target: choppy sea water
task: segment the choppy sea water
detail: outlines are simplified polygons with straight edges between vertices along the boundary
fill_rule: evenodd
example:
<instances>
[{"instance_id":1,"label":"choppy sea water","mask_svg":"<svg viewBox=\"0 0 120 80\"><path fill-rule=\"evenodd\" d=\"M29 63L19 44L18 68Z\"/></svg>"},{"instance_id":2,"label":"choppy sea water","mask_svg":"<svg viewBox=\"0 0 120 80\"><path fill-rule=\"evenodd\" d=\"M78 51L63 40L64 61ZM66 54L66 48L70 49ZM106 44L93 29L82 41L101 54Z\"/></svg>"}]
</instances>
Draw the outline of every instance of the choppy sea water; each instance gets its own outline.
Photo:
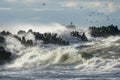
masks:
<instances>
[{"instance_id":1,"label":"choppy sea water","mask_svg":"<svg viewBox=\"0 0 120 80\"><path fill-rule=\"evenodd\" d=\"M114 70L110 71L112 70L108 71L110 70L102 71L89 71L85 70L87 71L82 71L79 69L74 69L74 66L72 65L53 65L55 66L51 66L42 68L39 67L39 68L34 67L36 68L32 68L26 69L22 68L16 69L18 68L12 69L1 69L1 73L0 74L1 74L0 79L3 80L42 80L40 79L45 80L78 80L82 79L82 80L86 79L101 80L103 79L118 80L120 79L120 73L119 69Z\"/></svg>"},{"instance_id":2,"label":"choppy sea water","mask_svg":"<svg viewBox=\"0 0 120 80\"><path fill-rule=\"evenodd\" d=\"M13 60L11 63L3 65L0 65L0 80L82 80L86 79L97 80L102 80L106 79L111 80L119 80L120 78L120 36L111 36L107 38L94 38L90 37L87 35L89 39L89 42L81 42L67 35L67 33L62 33L65 31L61 32L60 31L60 35L67 40L68 40L72 43L68 46L60 46L52 44L41 44L38 41L39 45L25 48L21 43L11 36L6 37L6 44L7 44L6 48L7 50L12 52L13 53L13 57L12 55ZM83 58L82 54L85 53L93 54L91 55L93 56L89 58L85 56ZM34 37L32 34L28 34L24 37L34 39Z\"/></svg>"}]
</instances>

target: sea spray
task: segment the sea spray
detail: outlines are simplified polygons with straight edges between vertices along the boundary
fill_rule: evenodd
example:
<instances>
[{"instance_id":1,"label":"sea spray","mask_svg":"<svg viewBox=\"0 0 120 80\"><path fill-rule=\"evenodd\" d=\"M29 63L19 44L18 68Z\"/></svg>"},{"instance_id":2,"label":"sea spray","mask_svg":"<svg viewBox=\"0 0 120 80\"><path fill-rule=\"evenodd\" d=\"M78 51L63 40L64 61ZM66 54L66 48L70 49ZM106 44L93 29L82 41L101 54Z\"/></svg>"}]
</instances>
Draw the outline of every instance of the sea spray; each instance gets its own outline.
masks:
<instances>
[{"instance_id":1,"label":"sea spray","mask_svg":"<svg viewBox=\"0 0 120 80\"><path fill-rule=\"evenodd\" d=\"M111 55L110 49L112 49L113 52L111 53L114 53L114 50L116 50L115 53L117 53L118 50L114 49L116 48L115 47L119 49L119 45L120 46L118 42L115 42L119 40L119 36L114 37L114 40L112 39L113 37L105 38L107 39L100 38L97 40L93 42L85 42L87 43L82 42L78 44L72 44L69 46L60 46L51 44L42 44L38 42L40 44L32 47L26 47L26 48L18 41L14 38L10 36L9 35L6 39L7 44L6 48L13 52L17 55L17 58L13 61L12 62L9 66L10 67L32 67L44 65L53 64L68 64L79 63L83 66L84 64L82 65L81 62L84 63L87 63L87 61L84 61L85 59L81 57L81 54L85 52L86 53L92 54L96 57L99 59L97 59L96 60L100 61L98 60L100 59L101 62L98 64L96 66L100 64L105 65L103 64L107 64L106 60L104 63L104 58L109 59L113 57L114 58L116 58L112 56L117 56L119 54L114 54ZM26 37L28 36L28 38L33 38L34 40L34 36L30 36L33 34L29 33L31 34L27 34ZM68 35L64 35L64 34L68 34L68 32L64 33L64 31L62 35L62 32L61 35L66 36ZM76 48L79 46L84 46L81 48ZM89 64L94 65L90 61ZM73 39L69 36L69 39ZM88 44L88 47L84 47L85 45L87 46ZM92 60L95 58L91 58L90 60ZM111 61L110 65L112 63ZM76 67L79 68L79 67L80 66ZM15 44L14 42L15 40ZM88 60L89 62L89 58Z\"/></svg>"},{"instance_id":2,"label":"sea spray","mask_svg":"<svg viewBox=\"0 0 120 80\"><path fill-rule=\"evenodd\" d=\"M75 65L75 69L80 69L82 71L103 71L107 70L112 71L112 69L113 69L118 65L120 65L120 62L118 60L120 59L103 59L99 57L95 57L88 60L85 60L80 64L76 66Z\"/></svg>"},{"instance_id":3,"label":"sea spray","mask_svg":"<svg viewBox=\"0 0 120 80\"><path fill-rule=\"evenodd\" d=\"M21 44L22 43L12 36L8 36L4 38L6 38L6 49L16 55L11 63L6 66L9 67L13 67L11 68L18 67L39 67L42 65L48 65L61 64L59 65L66 64L72 64L76 63L79 65L74 65L75 69L82 69L83 67L83 70L93 70L94 68L97 70L107 70L113 68L118 65L119 61L119 59L118 61L120 54L119 56L120 46L119 41L120 37L118 36L111 36L107 38L99 37L101 38L95 38L90 36L88 32L87 34L87 38L89 35L88 42L83 42L79 39L77 38L73 38L70 34L70 32L73 30L70 30L59 24L52 24L52 25L40 25L36 26L32 25L24 25L23 31L24 30L26 30L26 34L22 35L17 35L20 37L24 36L27 40L32 39L37 45L30 47L25 47L25 46ZM34 31L42 33L49 32L53 33L57 33L59 37L68 41L71 43L73 43L68 46L61 46L53 44L41 44L41 41L37 41L36 42L34 34L30 32L27 33L27 32L30 28L31 29ZM80 55L84 53L91 54L94 56L88 59L85 57L83 57ZM17 30L14 31L19 31L19 26ZM55 29L53 32L52 29L55 28ZM77 30L80 32L81 34L81 30ZM48 28L48 26L50 27L51 29ZM28 27L25 27L26 26ZM113 66L110 66L111 65Z\"/></svg>"},{"instance_id":4,"label":"sea spray","mask_svg":"<svg viewBox=\"0 0 120 80\"><path fill-rule=\"evenodd\" d=\"M46 32L56 33L60 33L66 30L67 28L64 26L58 23L53 23L49 24L14 24L9 26L7 25L8 26L4 25L3 26L1 29L0 27L0 31L4 30L9 31L14 34L18 34L16 33L20 30L23 30L27 32L30 28L31 29L35 32L45 33Z\"/></svg>"},{"instance_id":5,"label":"sea spray","mask_svg":"<svg viewBox=\"0 0 120 80\"><path fill-rule=\"evenodd\" d=\"M6 42L5 50L12 52L15 56L12 55L12 61L9 63L2 66L0 64L0 79L12 79L10 80L17 79L26 80L45 79L52 79L50 80L58 79L62 79L64 80L74 78L79 80L80 79L105 79L103 78L111 79L115 79L119 80L120 79L119 75L120 75L120 36L111 36L107 38L100 37L98 38L91 37L88 32L89 39L88 37L88 42L81 41L81 40L75 37L75 38L71 36L70 35L71 30L69 30L62 26L56 29L55 32L51 32L54 33L58 33L57 37L58 36L70 42L70 45L65 46L61 46L56 44L49 43L51 44L43 44L41 39L40 41L35 40L35 36L31 33L27 33L28 30L33 28L28 26L30 25L24 26L23 29L24 31L26 27L26 34L22 35L15 34L21 38L23 35L27 40L32 39L35 43L36 41L36 45L27 47L21 43L18 39L14 38L14 36L5 36ZM40 25L39 28L43 29L43 32L40 32L38 28L37 28L36 32L44 33L45 32L50 32L50 30L45 30Z\"/></svg>"},{"instance_id":6,"label":"sea spray","mask_svg":"<svg viewBox=\"0 0 120 80\"><path fill-rule=\"evenodd\" d=\"M81 62L76 66L75 65L75 69L79 69L80 71L87 72L95 72L95 71L100 73L101 72L110 70L108 71L110 72L117 69L118 67L119 69L120 64L120 60L119 56L120 58L120 52L119 54L120 48L120 43L118 41L120 38L119 36L114 36L116 37L110 36L112 37L109 37L105 39L102 39L101 37L101 41L99 41L93 42L96 44L93 44L89 47L81 49L80 52L81 53L85 52L91 54L95 55L94 56L93 58L85 60L86 59L81 60L83 61Z\"/></svg>"},{"instance_id":7,"label":"sea spray","mask_svg":"<svg viewBox=\"0 0 120 80\"><path fill-rule=\"evenodd\" d=\"M81 60L81 54L77 54L78 52L79 51L73 48L69 47L65 48L67 47L59 47L55 49L51 50L53 49L46 51L46 50L45 48L41 48L37 46L35 47L28 48L24 50L22 50L16 55L20 56L9 66L14 67L31 67L46 64L69 64L77 62Z\"/></svg>"},{"instance_id":8,"label":"sea spray","mask_svg":"<svg viewBox=\"0 0 120 80\"><path fill-rule=\"evenodd\" d=\"M26 48L19 42L21 41L19 41L11 35L10 35L6 37L5 38L6 42L5 40L6 44L6 49L11 52L14 53L18 52L24 48Z\"/></svg>"}]
</instances>

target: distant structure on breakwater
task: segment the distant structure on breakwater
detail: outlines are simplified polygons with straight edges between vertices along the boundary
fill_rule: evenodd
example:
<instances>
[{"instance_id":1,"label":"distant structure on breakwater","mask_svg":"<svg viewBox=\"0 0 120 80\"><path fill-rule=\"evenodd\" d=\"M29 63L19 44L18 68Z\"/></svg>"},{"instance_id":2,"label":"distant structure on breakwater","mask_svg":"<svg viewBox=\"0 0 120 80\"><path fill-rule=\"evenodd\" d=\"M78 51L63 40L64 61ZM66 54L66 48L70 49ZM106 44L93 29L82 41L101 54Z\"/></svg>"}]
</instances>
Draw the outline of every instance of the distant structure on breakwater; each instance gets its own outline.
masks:
<instances>
[{"instance_id":1,"label":"distant structure on breakwater","mask_svg":"<svg viewBox=\"0 0 120 80\"><path fill-rule=\"evenodd\" d=\"M76 26L72 24L74 23L72 21L71 24L65 27L71 29L76 29Z\"/></svg>"}]
</instances>

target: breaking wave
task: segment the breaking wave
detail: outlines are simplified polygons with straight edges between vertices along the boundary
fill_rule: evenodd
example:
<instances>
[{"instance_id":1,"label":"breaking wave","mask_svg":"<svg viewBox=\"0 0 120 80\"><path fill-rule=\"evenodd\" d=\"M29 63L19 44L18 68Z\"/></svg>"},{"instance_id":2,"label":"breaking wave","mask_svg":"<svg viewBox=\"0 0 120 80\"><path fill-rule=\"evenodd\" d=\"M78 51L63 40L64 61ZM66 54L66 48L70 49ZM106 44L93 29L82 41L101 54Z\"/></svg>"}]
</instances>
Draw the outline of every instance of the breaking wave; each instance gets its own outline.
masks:
<instances>
[{"instance_id":1,"label":"breaking wave","mask_svg":"<svg viewBox=\"0 0 120 80\"><path fill-rule=\"evenodd\" d=\"M98 38L94 38L89 35L89 31L88 33L86 32L89 42L80 41L79 39L71 37L70 35L70 31L72 30L66 28L63 26L59 24L50 24L50 26L48 24L45 28L45 25L36 26L35 29L33 25L29 25L22 26L22 28L23 30L27 30L32 29L33 31L37 31L42 33L47 32L54 32L59 34L63 39L68 40L71 44L67 46L60 46L52 44L41 44L41 42L37 42L38 45L31 47L26 47L23 45L16 39L12 36L7 36L6 39L6 50L7 50L13 53L13 57L12 55L13 60L10 64L6 64L6 67L38 67L42 65L53 65L57 64L60 65L73 64L75 69L79 69L82 71L89 70L87 71L98 70L105 70L117 68L120 66L120 44L120 36L111 36L107 38L101 38L103 37ZM24 35L21 36L24 36L28 39L31 39L35 41L34 35L30 34L32 33L28 33ZM17 25L18 29L18 30L13 30L15 31L14 33L19 30L19 28ZM75 29L77 30L80 32L82 31L79 29ZM26 28L26 26L28 26L27 29ZM49 28L47 27L49 26ZM20 36L22 35L18 35ZM44 27L41 27L42 26Z\"/></svg>"}]
</instances>

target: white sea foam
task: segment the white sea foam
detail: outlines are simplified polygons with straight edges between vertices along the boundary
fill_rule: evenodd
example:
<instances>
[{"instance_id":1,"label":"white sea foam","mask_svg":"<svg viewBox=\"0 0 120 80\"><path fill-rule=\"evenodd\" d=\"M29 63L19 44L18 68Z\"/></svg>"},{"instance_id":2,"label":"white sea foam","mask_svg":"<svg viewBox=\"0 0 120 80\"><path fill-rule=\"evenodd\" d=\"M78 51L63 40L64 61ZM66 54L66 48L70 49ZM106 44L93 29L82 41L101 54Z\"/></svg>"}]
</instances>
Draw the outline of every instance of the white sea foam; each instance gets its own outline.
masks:
<instances>
[{"instance_id":1,"label":"white sea foam","mask_svg":"<svg viewBox=\"0 0 120 80\"><path fill-rule=\"evenodd\" d=\"M12 62L3 66L0 66L0 70L1 70L0 74L0 78L4 80L7 79L11 79L11 80L15 79L19 79L19 77L23 80L30 79L28 80L46 79L44 80L52 79L50 80L59 79L68 79L75 77L75 80L78 79L103 79L105 78L110 79L115 79L117 75L117 79L119 79L120 65L120 40L120 36L113 36L106 38L101 38L103 37L98 38L94 38L89 35L89 33L86 33L87 36L89 40L89 42L81 42L81 40L76 38L71 37L70 34L71 30L70 30L59 24L55 24L51 26L49 25L42 25L37 26L33 25L22 25L21 24L22 28L18 24L18 29L11 29L9 30L13 30L14 33L20 29L27 31L30 29L33 29L33 31L37 31L41 33L48 32L54 32L58 33L58 36L70 42L70 46L62 46L51 44L41 44L41 41L36 41L37 45L32 47L26 47L18 40L11 35L5 37L6 41L6 45L5 49L8 51L12 52L12 54L14 54L12 58ZM24 36L27 40L31 39L35 42L35 36L31 33L27 33L22 35L17 35L20 37ZM91 54L94 56L90 58L87 58L87 56L82 56L83 53ZM49 30L48 26L51 28ZM108 76L113 76L112 78ZM81 30L77 30L80 31L81 33ZM56 28L55 29L55 30L52 29ZM48 76L47 78L45 77Z\"/></svg>"},{"instance_id":2,"label":"white sea foam","mask_svg":"<svg viewBox=\"0 0 120 80\"><path fill-rule=\"evenodd\" d=\"M108 61L108 57L116 57L114 56L118 55L118 50L114 50L114 48L116 48L120 46L119 42L115 42L118 41L120 38L120 36L113 36L106 38L94 38L89 35L89 33L86 33L87 36L90 42L81 42L79 39L71 37L70 34L71 30L66 28L64 28L66 27L61 25L56 23L57 24L41 25L36 25L38 26L30 25L21 25L22 27L21 29L20 25L17 25L18 28L13 31L17 31L20 29L28 31L30 29L34 30L32 31L37 31L41 33L48 32L55 32L59 34L57 35L68 41L71 43L73 43L68 46L59 46L51 44L40 44L42 43L38 41L37 43L38 45L32 47L28 47L28 48L24 46L16 39L12 36L7 36L6 39L6 48L7 50L12 52L13 53L17 56L15 60L13 60L11 64L7 65L7 67L29 67L45 65L60 64L71 64L78 63L77 67L75 64L75 68L77 69L85 68L82 70L87 70L85 69L92 70L94 69L99 70L105 70L113 67L117 65L117 59L109 59ZM81 57L81 53L88 53L92 54L97 58L93 58L86 60L85 59ZM24 35L27 40L32 39L33 41L35 40L35 36L31 33L25 33L27 34L22 35L23 37ZM78 46L84 46L81 48L79 48L77 49ZM81 30L79 30L77 31L81 32ZM109 50L112 49L112 52ZM87 47L83 47L85 46L89 46ZM116 53L116 55L113 54ZM105 59L102 58L107 58ZM77 41L77 45L76 43ZM111 65L113 66L110 66Z\"/></svg>"},{"instance_id":3,"label":"white sea foam","mask_svg":"<svg viewBox=\"0 0 120 80\"><path fill-rule=\"evenodd\" d=\"M9 66L14 67L28 67L28 66L30 67L37 66L41 64L70 64L81 60L81 55L76 53L79 51L73 48L67 47L69 48L63 47L58 48L51 50L53 49L49 50L50 49L46 50L45 48L41 48L37 46L37 47L28 48L24 50L22 50L16 55L20 56L14 61L16 62L12 62L14 63Z\"/></svg>"}]
</instances>

